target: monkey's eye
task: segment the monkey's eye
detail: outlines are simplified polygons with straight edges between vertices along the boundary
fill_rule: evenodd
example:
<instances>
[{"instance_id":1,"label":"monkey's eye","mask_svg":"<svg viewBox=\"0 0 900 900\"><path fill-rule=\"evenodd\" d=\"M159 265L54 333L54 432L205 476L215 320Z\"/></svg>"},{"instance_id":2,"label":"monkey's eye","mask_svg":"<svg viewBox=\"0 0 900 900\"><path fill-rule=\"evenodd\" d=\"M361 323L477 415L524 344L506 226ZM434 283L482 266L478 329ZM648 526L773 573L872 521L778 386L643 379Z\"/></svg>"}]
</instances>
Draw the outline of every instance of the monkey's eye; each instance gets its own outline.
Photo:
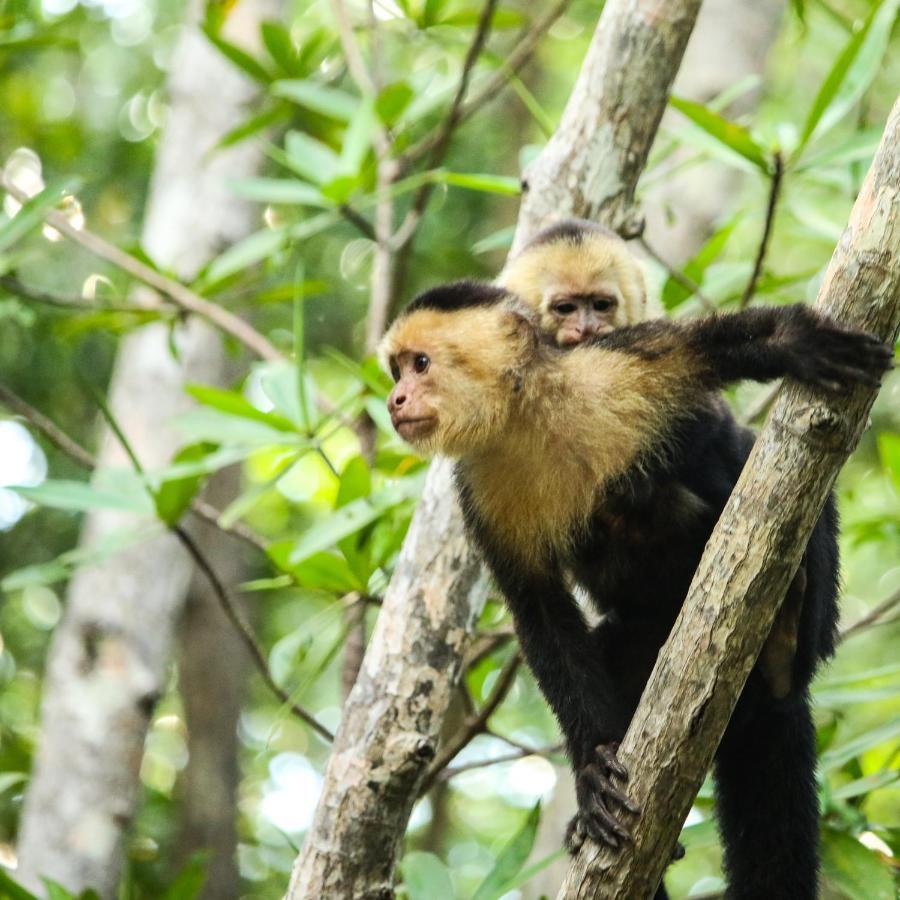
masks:
<instances>
[{"instance_id":1,"label":"monkey's eye","mask_svg":"<svg viewBox=\"0 0 900 900\"><path fill-rule=\"evenodd\" d=\"M611 298L605 297L598 298L593 301L593 310L600 312L606 311L611 308L614 302Z\"/></svg>"},{"instance_id":2,"label":"monkey's eye","mask_svg":"<svg viewBox=\"0 0 900 900\"><path fill-rule=\"evenodd\" d=\"M575 303L565 301L556 304L552 307L553 311L561 315L569 315L575 312L577 308Z\"/></svg>"},{"instance_id":3,"label":"monkey's eye","mask_svg":"<svg viewBox=\"0 0 900 900\"><path fill-rule=\"evenodd\" d=\"M389 363L390 367L390 372L393 379L395 383L400 380L400 370L398 365L396 361L392 358Z\"/></svg>"},{"instance_id":4,"label":"monkey's eye","mask_svg":"<svg viewBox=\"0 0 900 900\"><path fill-rule=\"evenodd\" d=\"M430 359L424 352L416 355L413 361L413 367L416 374L423 374L428 368L430 364Z\"/></svg>"}]
</instances>

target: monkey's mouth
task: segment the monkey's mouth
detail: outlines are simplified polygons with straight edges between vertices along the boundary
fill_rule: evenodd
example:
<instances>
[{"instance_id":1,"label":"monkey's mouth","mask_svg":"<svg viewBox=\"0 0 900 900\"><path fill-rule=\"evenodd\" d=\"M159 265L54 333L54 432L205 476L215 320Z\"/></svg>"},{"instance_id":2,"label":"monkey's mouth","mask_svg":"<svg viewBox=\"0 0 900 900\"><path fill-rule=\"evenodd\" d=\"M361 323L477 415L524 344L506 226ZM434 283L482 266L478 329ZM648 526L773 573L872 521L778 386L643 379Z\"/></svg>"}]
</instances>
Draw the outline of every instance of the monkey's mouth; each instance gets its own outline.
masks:
<instances>
[{"instance_id":1,"label":"monkey's mouth","mask_svg":"<svg viewBox=\"0 0 900 900\"><path fill-rule=\"evenodd\" d=\"M392 424L399 435L406 441L411 442L423 439L433 432L437 425L437 417L432 416L430 417L408 418L402 419L396 418L392 420Z\"/></svg>"}]
</instances>

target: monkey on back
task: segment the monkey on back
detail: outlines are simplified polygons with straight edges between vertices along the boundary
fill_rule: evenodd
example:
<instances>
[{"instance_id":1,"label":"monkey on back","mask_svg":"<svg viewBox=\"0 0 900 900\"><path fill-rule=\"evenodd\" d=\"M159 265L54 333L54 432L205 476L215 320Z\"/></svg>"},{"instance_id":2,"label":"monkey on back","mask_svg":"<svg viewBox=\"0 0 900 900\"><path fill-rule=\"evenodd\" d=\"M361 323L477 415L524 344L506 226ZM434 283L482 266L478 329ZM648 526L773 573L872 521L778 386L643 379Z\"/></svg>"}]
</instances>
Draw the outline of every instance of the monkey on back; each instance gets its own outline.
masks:
<instances>
[{"instance_id":1,"label":"monkey on back","mask_svg":"<svg viewBox=\"0 0 900 900\"><path fill-rule=\"evenodd\" d=\"M884 346L864 335L839 329L803 307L770 308L682 323L661 321L624 325L615 314L640 300L631 289L636 268L606 233L589 229L579 237L570 230L540 237L503 274L500 286L464 282L432 290L417 298L390 329L381 351L397 383L388 403L397 432L416 447L457 457L457 483L467 522L510 606L525 655L562 727L575 773L578 810L566 839L573 850L587 837L616 846L629 838L623 810L636 811L620 787L625 773L615 755L657 654L680 608L706 541L745 461L752 437L737 427L717 395L719 388L740 378L768 379L787 374L828 389L858 381L875 383L890 361ZM731 897L814 898L818 820L814 776L815 758L807 689L816 662L831 653L836 612L836 520L830 503L816 527L806 555L806 580L796 597L796 646L788 662L789 685L776 687L754 670L717 756L718 807ZM590 630L567 585L579 583L606 619ZM587 284L571 284L585 243L592 248ZM581 344L567 336L566 316L577 318L570 332L614 328ZM554 281L550 259L568 259L562 278ZM611 246L616 274L596 263ZM535 269L531 253L543 254L544 262ZM610 314L600 325L588 312Z\"/></svg>"}]
</instances>

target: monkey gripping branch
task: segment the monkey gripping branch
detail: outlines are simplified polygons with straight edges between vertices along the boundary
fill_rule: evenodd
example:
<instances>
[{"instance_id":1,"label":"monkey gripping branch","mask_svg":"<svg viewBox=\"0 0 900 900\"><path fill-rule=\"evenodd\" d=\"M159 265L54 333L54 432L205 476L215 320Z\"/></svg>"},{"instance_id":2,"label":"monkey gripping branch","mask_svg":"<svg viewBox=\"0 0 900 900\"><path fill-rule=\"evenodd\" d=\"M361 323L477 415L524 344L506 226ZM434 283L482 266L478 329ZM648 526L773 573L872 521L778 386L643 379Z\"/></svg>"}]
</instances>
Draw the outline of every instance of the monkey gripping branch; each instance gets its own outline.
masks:
<instances>
[{"instance_id":1,"label":"monkey gripping branch","mask_svg":"<svg viewBox=\"0 0 900 900\"><path fill-rule=\"evenodd\" d=\"M654 894L673 851L682 824L705 775L736 702L799 563L806 542L838 472L862 435L876 391L859 385L842 397L828 396L793 383L782 391L704 554L675 627L660 654L618 755L631 772L628 793L644 810L632 827L633 843L617 851L586 843L570 868L557 900L597 898L644 900ZM887 123L882 141L825 276L817 301L820 311L894 343L900 329L900 100L896 101Z\"/></svg>"}]
</instances>

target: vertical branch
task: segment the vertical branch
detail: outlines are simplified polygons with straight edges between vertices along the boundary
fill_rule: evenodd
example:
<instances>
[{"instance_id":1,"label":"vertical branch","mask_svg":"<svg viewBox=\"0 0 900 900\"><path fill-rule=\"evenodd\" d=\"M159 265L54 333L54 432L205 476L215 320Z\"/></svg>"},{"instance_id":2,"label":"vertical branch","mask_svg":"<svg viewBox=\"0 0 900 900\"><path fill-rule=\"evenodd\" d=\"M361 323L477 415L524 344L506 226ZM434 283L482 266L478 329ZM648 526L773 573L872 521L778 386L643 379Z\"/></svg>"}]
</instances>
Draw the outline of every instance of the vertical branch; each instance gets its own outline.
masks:
<instances>
[{"instance_id":1,"label":"vertical branch","mask_svg":"<svg viewBox=\"0 0 900 900\"><path fill-rule=\"evenodd\" d=\"M708 543L673 631L662 649L618 755L632 774L628 791L645 812L632 828L633 843L618 852L587 843L573 862L559 896L560 900L601 897L641 900L654 894L684 821L748 675L756 659L838 471L861 436L877 390L861 384L845 395L824 397L807 387L794 384L784 388ZM900 329L900 103L898 99L846 229L828 267L817 302L822 312L893 342Z\"/></svg>"}]
</instances>

